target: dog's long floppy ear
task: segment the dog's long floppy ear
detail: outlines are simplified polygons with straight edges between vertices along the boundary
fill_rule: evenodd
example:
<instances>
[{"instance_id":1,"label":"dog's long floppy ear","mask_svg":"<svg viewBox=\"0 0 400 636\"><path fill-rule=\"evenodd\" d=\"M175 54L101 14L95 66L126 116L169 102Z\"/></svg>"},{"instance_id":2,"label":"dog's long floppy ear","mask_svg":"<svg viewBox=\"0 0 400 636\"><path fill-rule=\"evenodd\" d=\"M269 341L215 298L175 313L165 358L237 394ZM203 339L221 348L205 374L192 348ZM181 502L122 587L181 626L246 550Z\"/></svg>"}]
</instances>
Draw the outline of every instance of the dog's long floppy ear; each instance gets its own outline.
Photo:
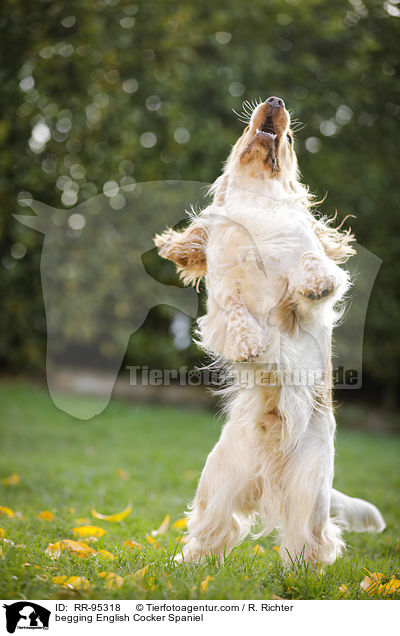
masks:
<instances>
[{"instance_id":1,"label":"dog's long floppy ear","mask_svg":"<svg viewBox=\"0 0 400 636\"><path fill-rule=\"evenodd\" d=\"M330 219L324 218L318 220L313 218L313 228L327 256L339 264L345 263L356 252L351 243L355 242L355 238L350 229L342 230L342 226L348 217L347 217L336 227L332 227L332 224L335 220L336 216Z\"/></svg>"},{"instance_id":2,"label":"dog's long floppy ear","mask_svg":"<svg viewBox=\"0 0 400 636\"><path fill-rule=\"evenodd\" d=\"M206 259L205 248L208 237L207 227L205 223L199 220L194 220L184 231L176 231L172 229L168 229L160 235L156 235L153 240L161 257L172 261L176 264L178 273L185 285L197 285L206 273Z\"/></svg>"}]
</instances>

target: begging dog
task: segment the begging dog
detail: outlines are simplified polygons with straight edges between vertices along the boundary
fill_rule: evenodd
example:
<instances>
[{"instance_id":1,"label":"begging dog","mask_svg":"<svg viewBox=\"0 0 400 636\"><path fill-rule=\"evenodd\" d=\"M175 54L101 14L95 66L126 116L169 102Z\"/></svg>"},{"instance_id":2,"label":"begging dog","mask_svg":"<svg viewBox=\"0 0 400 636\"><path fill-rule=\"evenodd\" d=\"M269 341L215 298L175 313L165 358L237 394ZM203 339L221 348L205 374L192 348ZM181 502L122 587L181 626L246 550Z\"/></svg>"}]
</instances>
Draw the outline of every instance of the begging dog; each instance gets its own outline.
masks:
<instances>
[{"instance_id":1,"label":"begging dog","mask_svg":"<svg viewBox=\"0 0 400 636\"><path fill-rule=\"evenodd\" d=\"M362 500L349 497L333 489L335 421L332 404L331 335L340 314L337 306L350 286L349 273L341 266L354 252L351 233L332 226L331 221L312 215L312 199L306 187L300 183L289 114L282 99L272 96L264 102L245 106L248 114L247 126L231 151L222 174L211 187L213 202L198 215L193 215L189 226L182 232L169 229L154 238L160 255L175 262L184 282L194 284L205 276L207 295L207 313L198 320L198 343L209 355L228 369L226 396L227 421L218 442L207 458L188 517L188 541L178 559L197 562L209 556L223 559L251 530L257 518L263 525L257 537L278 529L281 559L288 564L300 558L313 564L331 564L343 550L342 529L382 531L385 526L382 516L375 506Z\"/></svg>"}]
</instances>

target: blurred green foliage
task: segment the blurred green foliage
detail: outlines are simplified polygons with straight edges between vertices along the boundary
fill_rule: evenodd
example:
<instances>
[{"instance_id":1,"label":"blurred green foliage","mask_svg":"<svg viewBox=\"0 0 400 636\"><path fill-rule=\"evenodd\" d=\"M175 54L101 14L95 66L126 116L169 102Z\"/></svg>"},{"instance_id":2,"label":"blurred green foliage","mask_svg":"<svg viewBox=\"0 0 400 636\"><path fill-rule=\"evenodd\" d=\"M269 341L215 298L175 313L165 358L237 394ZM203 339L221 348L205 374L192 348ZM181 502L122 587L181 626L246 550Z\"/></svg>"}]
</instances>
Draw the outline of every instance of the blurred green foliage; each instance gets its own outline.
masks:
<instances>
[{"instance_id":1,"label":"blurred green foliage","mask_svg":"<svg viewBox=\"0 0 400 636\"><path fill-rule=\"evenodd\" d=\"M355 214L352 226L360 243L384 260L370 303L364 344L364 375L388 399L395 395L400 373L400 343L396 335L400 318L397 161L400 119L398 66L399 54L399 6L396 1L366 0L277 0L177 2L172 0L103 0L37 1L10 0L2 5L0 23L2 56L0 104L0 208L1 260L0 293L2 298L0 360L6 368L36 368L44 365L45 321L39 274L39 263L43 236L17 223L10 215L21 210L18 203L30 197L60 208L69 208L102 192L105 182L124 184L159 179L182 179L211 182L218 176L221 164L242 127L230 110L240 108L242 99L280 95L304 126L298 129L296 148L305 181L318 196L329 195L320 208L324 213ZM169 328L173 311L163 306L153 310L144 327L131 338L142 363L170 366L195 360L197 353L193 345L177 353ZM159 274L166 264L153 257L153 271Z\"/></svg>"}]
</instances>

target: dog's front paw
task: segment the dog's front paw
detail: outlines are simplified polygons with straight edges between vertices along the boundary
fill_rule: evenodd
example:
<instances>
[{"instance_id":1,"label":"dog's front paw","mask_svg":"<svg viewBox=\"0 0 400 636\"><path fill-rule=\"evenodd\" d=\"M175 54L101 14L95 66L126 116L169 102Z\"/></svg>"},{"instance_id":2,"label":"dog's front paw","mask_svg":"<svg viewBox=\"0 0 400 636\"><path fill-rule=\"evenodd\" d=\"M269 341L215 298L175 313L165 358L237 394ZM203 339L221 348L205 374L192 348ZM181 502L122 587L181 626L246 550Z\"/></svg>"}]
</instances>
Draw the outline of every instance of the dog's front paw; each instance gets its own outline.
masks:
<instances>
[{"instance_id":1,"label":"dog's front paw","mask_svg":"<svg viewBox=\"0 0 400 636\"><path fill-rule=\"evenodd\" d=\"M306 285L302 287L299 291L304 297L310 300L320 300L330 295L335 291L336 287L336 280L332 277L327 277L325 278L319 278Z\"/></svg>"},{"instance_id":2,"label":"dog's front paw","mask_svg":"<svg viewBox=\"0 0 400 636\"><path fill-rule=\"evenodd\" d=\"M223 353L224 357L235 362L251 362L264 353L265 349L265 342L261 335L256 332L253 332L249 330L231 331L228 330Z\"/></svg>"},{"instance_id":3,"label":"dog's front paw","mask_svg":"<svg viewBox=\"0 0 400 636\"><path fill-rule=\"evenodd\" d=\"M311 252L305 252L301 257L301 263L300 274L297 289L297 293L310 300L320 300L329 296L337 290L339 282L335 276L326 272L323 264L319 256Z\"/></svg>"}]
</instances>

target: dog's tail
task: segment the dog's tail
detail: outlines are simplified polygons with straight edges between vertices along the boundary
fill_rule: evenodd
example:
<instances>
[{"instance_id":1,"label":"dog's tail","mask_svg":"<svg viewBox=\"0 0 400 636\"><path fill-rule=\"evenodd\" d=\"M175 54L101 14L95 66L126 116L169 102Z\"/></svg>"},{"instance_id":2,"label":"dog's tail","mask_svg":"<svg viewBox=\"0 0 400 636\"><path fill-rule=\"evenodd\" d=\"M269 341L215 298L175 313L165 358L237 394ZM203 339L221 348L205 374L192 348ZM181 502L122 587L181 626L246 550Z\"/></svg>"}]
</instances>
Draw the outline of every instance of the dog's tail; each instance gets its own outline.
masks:
<instances>
[{"instance_id":1,"label":"dog's tail","mask_svg":"<svg viewBox=\"0 0 400 636\"><path fill-rule=\"evenodd\" d=\"M331 496L330 514L337 519L340 524L348 531L363 532L363 531L376 532L382 532L386 525L382 516L376 506L364 500L356 498L350 497L332 488Z\"/></svg>"}]
</instances>

